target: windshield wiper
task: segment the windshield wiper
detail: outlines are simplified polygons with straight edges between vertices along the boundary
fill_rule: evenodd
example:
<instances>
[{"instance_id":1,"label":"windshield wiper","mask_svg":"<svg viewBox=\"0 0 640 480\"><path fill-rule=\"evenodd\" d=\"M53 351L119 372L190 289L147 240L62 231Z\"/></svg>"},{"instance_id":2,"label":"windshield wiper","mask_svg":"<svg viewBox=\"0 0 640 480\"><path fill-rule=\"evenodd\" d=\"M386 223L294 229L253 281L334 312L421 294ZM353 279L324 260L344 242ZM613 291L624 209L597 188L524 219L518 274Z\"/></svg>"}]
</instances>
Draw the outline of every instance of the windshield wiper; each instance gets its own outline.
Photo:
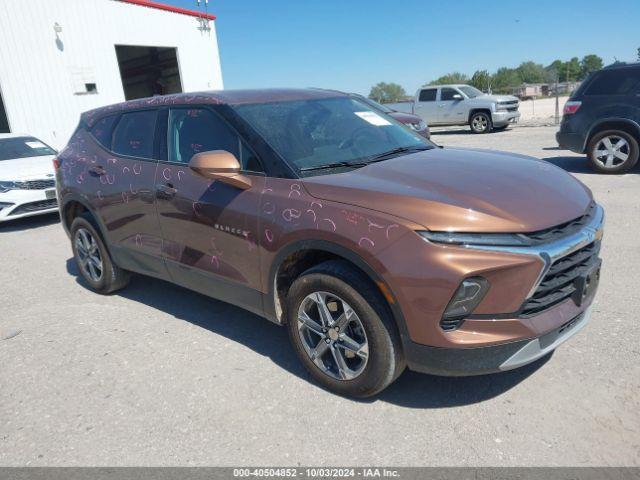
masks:
<instances>
[{"instance_id":1,"label":"windshield wiper","mask_svg":"<svg viewBox=\"0 0 640 480\"><path fill-rule=\"evenodd\" d=\"M337 162L326 164L314 166L300 168L299 170L303 172L306 171L310 171L328 169L344 167L358 168L363 167L367 165L367 163L357 162L352 162L340 161L342 162Z\"/></svg>"},{"instance_id":2,"label":"windshield wiper","mask_svg":"<svg viewBox=\"0 0 640 480\"><path fill-rule=\"evenodd\" d=\"M414 152L428 150L432 149L434 147L426 146L412 146L410 147L398 147L383 153L379 154L369 157L367 163L371 163L383 160L391 156L404 153Z\"/></svg>"}]
</instances>

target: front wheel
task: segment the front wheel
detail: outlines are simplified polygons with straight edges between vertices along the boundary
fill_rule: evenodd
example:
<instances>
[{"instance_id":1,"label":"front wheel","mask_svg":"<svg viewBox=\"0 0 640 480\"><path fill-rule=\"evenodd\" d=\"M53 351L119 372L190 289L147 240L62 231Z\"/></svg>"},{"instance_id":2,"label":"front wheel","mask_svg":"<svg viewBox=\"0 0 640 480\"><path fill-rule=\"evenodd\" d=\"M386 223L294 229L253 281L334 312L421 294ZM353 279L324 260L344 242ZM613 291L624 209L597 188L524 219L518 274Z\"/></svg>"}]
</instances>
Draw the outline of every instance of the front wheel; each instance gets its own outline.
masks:
<instances>
[{"instance_id":1,"label":"front wheel","mask_svg":"<svg viewBox=\"0 0 640 480\"><path fill-rule=\"evenodd\" d=\"M610 130L598 133L590 140L587 149L587 154L592 167L597 171L601 173L623 173L631 169L638 162L639 152L638 141L632 136L626 132L615 130Z\"/></svg>"},{"instance_id":2,"label":"front wheel","mask_svg":"<svg viewBox=\"0 0 640 480\"><path fill-rule=\"evenodd\" d=\"M478 134L482 134L490 132L492 129L492 121L490 115L484 112L477 112L472 115L470 119L469 124L473 133Z\"/></svg>"},{"instance_id":3,"label":"front wheel","mask_svg":"<svg viewBox=\"0 0 640 480\"><path fill-rule=\"evenodd\" d=\"M292 284L287 296L287 315L289 336L298 357L317 382L338 394L362 398L372 396L385 388L397 378L404 369L405 364L401 351L399 337L388 310L375 287L363 274L341 261L328 261L306 271Z\"/></svg>"}]
</instances>

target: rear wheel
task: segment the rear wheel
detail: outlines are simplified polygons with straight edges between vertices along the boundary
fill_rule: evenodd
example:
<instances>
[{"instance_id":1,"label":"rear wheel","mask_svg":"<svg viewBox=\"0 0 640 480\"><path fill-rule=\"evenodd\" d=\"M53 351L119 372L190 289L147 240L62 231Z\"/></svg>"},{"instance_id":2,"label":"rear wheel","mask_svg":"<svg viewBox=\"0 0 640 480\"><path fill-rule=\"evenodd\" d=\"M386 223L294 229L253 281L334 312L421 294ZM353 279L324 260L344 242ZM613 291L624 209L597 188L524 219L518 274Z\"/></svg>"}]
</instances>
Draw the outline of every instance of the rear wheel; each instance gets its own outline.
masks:
<instances>
[{"instance_id":1,"label":"rear wheel","mask_svg":"<svg viewBox=\"0 0 640 480\"><path fill-rule=\"evenodd\" d=\"M399 376L405 366L401 351L399 338L393 321L378 291L363 274L343 261L328 261L304 272L292 285L287 296L287 315L289 335L297 355L316 381L336 393L354 397L369 397L383 390Z\"/></svg>"},{"instance_id":2,"label":"rear wheel","mask_svg":"<svg viewBox=\"0 0 640 480\"><path fill-rule=\"evenodd\" d=\"M492 129L492 122L491 118L488 113L482 112L477 112L472 115L470 119L469 124L473 133L480 134L489 133Z\"/></svg>"},{"instance_id":3,"label":"rear wheel","mask_svg":"<svg viewBox=\"0 0 640 480\"><path fill-rule=\"evenodd\" d=\"M123 288L129 282L129 273L114 264L103 240L99 233L92 217L86 213L73 220L70 230L73 254L81 276L94 291L105 294Z\"/></svg>"},{"instance_id":4,"label":"rear wheel","mask_svg":"<svg viewBox=\"0 0 640 480\"><path fill-rule=\"evenodd\" d=\"M622 173L627 171L632 168L638 162L639 152L638 141L631 135L626 132L618 130L607 130L599 133L592 137L588 144L587 153L590 163L595 170L602 173Z\"/></svg>"}]
</instances>

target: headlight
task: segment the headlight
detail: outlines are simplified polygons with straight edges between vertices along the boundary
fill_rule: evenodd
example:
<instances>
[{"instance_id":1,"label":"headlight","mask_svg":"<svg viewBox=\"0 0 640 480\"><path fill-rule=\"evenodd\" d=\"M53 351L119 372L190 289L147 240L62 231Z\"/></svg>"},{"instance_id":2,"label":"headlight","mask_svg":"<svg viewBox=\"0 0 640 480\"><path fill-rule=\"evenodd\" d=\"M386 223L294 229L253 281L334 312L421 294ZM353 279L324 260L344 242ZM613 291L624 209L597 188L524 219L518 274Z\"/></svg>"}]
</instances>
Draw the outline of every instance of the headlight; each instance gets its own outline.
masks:
<instances>
[{"instance_id":1,"label":"headlight","mask_svg":"<svg viewBox=\"0 0 640 480\"><path fill-rule=\"evenodd\" d=\"M442 232L423 231L416 232L421 235L424 239L434 243L471 246L475 245L504 246L528 246L532 244L531 240L527 236L519 234L497 233L482 233L484 234L472 233Z\"/></svg>"},{"instance_id":2,"label":"headlight","mask_svg":"<svg viewBox=\"0 0 640 480\"><path fill-rule=\"evenodd\" d=\"M495 105L496 110L505 110L507 109L507 105L506 104L496 103L496 107Z\"/></svg>"},{"instance_id":3,"label":"headlight","mask_svg":"<svg viewBox=\"0 0 640 480\"><path fill-rule=\"evenodd\" d=\"M17 189L18 185L14 182L8 181L0 181L0 192L3 193L7 192L13 189Z\"/></svg>"}]
</instances>

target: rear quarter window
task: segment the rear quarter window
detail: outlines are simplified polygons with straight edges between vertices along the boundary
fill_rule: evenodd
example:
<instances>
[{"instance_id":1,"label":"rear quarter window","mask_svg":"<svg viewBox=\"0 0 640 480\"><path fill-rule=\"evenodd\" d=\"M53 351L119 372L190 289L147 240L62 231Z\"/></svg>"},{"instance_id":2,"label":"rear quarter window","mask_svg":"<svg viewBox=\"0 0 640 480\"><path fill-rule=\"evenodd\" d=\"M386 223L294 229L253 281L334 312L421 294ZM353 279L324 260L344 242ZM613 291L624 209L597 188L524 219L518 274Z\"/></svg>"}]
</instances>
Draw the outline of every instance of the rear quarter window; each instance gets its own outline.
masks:
<instances>
[{"instance_id":1,"label":"rear quarter window","mask_svg":"<svg viewBox=\"0 0 640 480\"><path fill-rule=\"evenodd\" d=\"M584 93L586 95L631 95L640 93L640 68L622 68L611 70L603 70L596 74L589 84L588 84Z\"/></svg>"},{"instance_id":2,"label":"rear quarter window","mask_svg":"<svg viewBox=\"0 0 640 480\"><path fill-rule=\"evenodd\" d=\"M90 132L95 139L105 148L111 150L112 142L112 136L115 125L117 121L118 117L117 115L111 115L98 120L90 130Z\"/></svg>"}]
</instances>

